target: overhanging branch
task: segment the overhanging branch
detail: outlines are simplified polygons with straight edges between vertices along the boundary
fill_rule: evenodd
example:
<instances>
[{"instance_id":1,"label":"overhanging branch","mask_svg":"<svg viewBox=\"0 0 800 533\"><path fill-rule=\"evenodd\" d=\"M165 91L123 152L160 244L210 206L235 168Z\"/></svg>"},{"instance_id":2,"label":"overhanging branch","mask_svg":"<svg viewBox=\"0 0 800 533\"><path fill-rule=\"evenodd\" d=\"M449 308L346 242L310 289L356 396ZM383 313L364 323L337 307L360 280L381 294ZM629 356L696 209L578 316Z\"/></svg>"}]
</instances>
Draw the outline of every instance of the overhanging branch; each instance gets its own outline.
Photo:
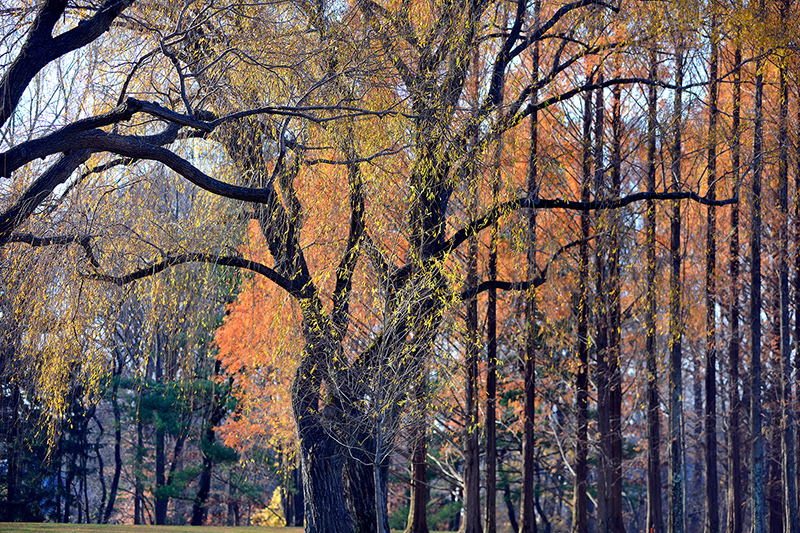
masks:
<instances>
[{"instance_id":1,"label":"overhanging branch","mask_svg":"<svg viewBox=\"0 0 800 533\"><path fill-rule=\"evenodd\" d=\"M118 276L98 273L86 274L86 278L115 284L121 286L154 275L174 266L189 263L205 263L248 270L262 275L291 294L298 294L302 288L292 281L282 276L272 269L260 263L235 256L224 256L213 254L193 253L168 255L151 266L139 269L124 275Z\"/></svg>"},{"instance_id":2,"label":"overhanging branch","mask_svg":"<svg viewBox=\"0 0 800 533\"><path fill-rule=\"evenodd\" d=\"M489 227L493 222L515 210L522 208L549 209L560 209L578 211L588 211L618 209L643 200L691 200L704 205L720 207L738 202L738 196L722 200L711 200L693 191L677 191L675 192L640 192L622 197L584 202L560 199L548 199L533 197L519 197L498 205L482 217L458 230L436 251L436 255L447 253L455 249L468 239L470 235L477 233Z\"/></svg>"}]
</instances>

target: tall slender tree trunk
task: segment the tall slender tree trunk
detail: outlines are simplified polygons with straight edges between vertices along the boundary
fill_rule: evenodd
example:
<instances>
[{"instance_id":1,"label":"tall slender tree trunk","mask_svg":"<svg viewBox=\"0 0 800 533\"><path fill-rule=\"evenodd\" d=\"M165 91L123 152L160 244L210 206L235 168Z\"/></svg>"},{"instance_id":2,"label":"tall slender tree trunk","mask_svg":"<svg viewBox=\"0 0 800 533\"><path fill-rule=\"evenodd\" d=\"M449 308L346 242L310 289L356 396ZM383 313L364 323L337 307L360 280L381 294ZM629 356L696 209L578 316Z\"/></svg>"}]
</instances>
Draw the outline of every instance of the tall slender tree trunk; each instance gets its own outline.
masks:
<instances>
[{"instance_id":1,"label":"tall slender tree trunk","mask_svg":"<svg viewBox=\"0 0 800 533\"><path fill-rule=\"evenodd\" d=\"M766 533L766 527L764 477L764 457L762 427L762 412L761 339L762 335L761 320L762 305L761 288L761 233L762 229L761 194L763 167L763 74L764 61L760 50L756 63L755 96L755 118L753 140L753 176L751 186L751 206L750 265L751 269L750 290L750 343L751 351L750 374L750 408L751 472L750 481L752 528L752 533ZM763 13L764 1L760 0L760 13Z\"/></svg>"},{"instance_id":2,"label":"tall slender tree trunk","mask_svg":"<svg viewBox=\"0 0 800 533\"><path fill-rule=\"evenodd\" d=\"M111 401L112 411L114 419L114 471L109 491L108 502L102 514L102 523L107 524L113 511L119 484L122 468L122 455L121 453L122 441L121 413L119 405L118 395L120 380L123 364L121 353L117 351L115 368L112 385Z\"/></svg>"},{"instance_id":3,"label":"tall slender tree trunk","mask_svg":"<svg viewBox=\"0 0 800 533\"><path fill-rule=\"evenodd\" d=\"M727 533L741 533L743 528L742 519L741 441L740 432L741 406L739 368L740 362L739 315L739 203L734 203L731 207L731 230L729 267L730 275L730 298L729 307L730 341L728 353L729 359L730 375L729 379L730 399L728 461L728 486ZM733 136L731 150L732 167L731 172L734 193L739 191L740 169L740 146L741 80L741 50L737 41L734 58L732 112L732 125Z\"/></svg>"},{"instance_id":4,"label":"tall slender tree trunk","mask_svg":"<svg viewBox=\"0 0 800 533\"><path fill-rule=\"evenodd\" d=\"M107 491L105 479L104 464L103 456L101 452L102 448L102 444L105 434L104 428L95 412L94 420L98 428L98 433L96 437L94 446L95 456L98 464L97 471L97 475L101 488L99 505L95 520L98 524L102 523L107 495Z\"/></svg>"},{"instance_id":5,"label":"tall slender tree trunk","mask_svg":"<svg viewBox=\"0 0 800 533\"><path fill-rule=\"evenodd\" d=\"M144 455L143 430L143 425L139 417L139 413L137 413L137 443L135 451L134 494L134 525L140 525L144 524L144 518L143 502L144 498L142 482L142 474Z\"/></svg>"},{"instance_id":6,"label":"tall slender tree trunk","mask_svg":"<svg viewBox=\"0 0 800 533\"><path fill-rule=\"evenodd\" d=\"M536 301L533 283L538 274L536 266L536 212L533 208L528 210L527 280L529 284L525 300L526 337L524 364L523 456L522 497L521 507L522 529L524 533L537 531L535 511L535 436L534 432L535 418L535 381L536 323ZM527 180L527 189L529 197L538 197L538 113L535 107L530 116L529 166ZM539 68L539 41L533 44L531 69L533 79L531 84L535 87ZM540 0L534 0L533 24L538 26L540 7ZM531 94L531 102L538 102L538 91L534 89Z\"/></svg>"},{"instance_id":7,"label":"tall slender tree trunk","mask_svg":"<svg viewBox=\"0 0 800 533\"><path fill-rule=\"evenodd\" d=\"M162 496L166 481L165 472L166 459L165 454L165 444L166 436L163 424L157 424L155 432L155 470L156 492L154 496L154 507L155 521L156 525L162 525L166 524L166 520L168 505L168 498ZM163 359L162 348L158 331L156 330L154 350L156 354L155 361L155 377L157 383L162 383L163 379L163 370L164 364Z\"/></svg>"},{"instance_id":8,"label":"tall slender tree trunk","mask_svg":"<svg viewBox=\"0 0 800 533\"><path fill-rule=\"evenodd\" d=\"M6 465L5 479L6 483L6 491L4 517L4 521L9 522L14 521L16 514L17 496L18 456L18 452L20 448L20 423L19 419L20 399L20 394L19 387L15 384L11 386L11 396L8 408L10 417L5 421L6 427L5 459Z\"/></svg>"},{"instance_id":9,"label":"tall slender tree trunk","mask_svg":"<svg viewBox=\"0 0 800 533\"><path fill-rule=\"evenodd\" d=\"M201 449L203 460L198 491L193 503L191 521L191 526L202 526L206 517L206 507L211 485L211 477L213 466L213 461L209 450L214 443L216 435L215 429L225 416L226 411L224 401L218 389L219 385L215 385L213 390L209 417L206 422L201 442ZM217 361L214 375L219 375L221 363Z\"/></svg>"},{"instance_id":10,"label":"tall slender tree trunk","mask_svg":"<svg viewBox=\"0 0 800 533\"><path fill-rule=\"evenodd\" d=\"M612 530L610 506L612 471L611 464L609 350L609 313L608 276L606 258L609 247L609 240L607 236L609 229L609 212L599 212L595 218L595 232L598 236L595 247L595 326L596 356L597 407L599 438L597 513L597 531L604 533ZM595 201L606 200L604 153L604 104L603 89L598 89L595 94L594 140L593 160ZM598 75L598 84L602 84L604 80L601 69Z\"/></svg>"},{"instance_id":11,"label":"tall slender tree trunk","mask_svg":"<svg viewBox=\"0 0 800 533\"><path fill-rule=\"evenodd\" d=\"M800 380L800 224L795 224L794 239L795 243L794 288L794 344L795 352L794 367L796 379ZM800 220L800 106L798 106L797 115L797 130L796 135L797 143L795 147L795 171L794 212L795 220ZM796 489L800 487L800 467L795 464L795 484L797 495L796 504L800 508L800 491ZM800 457L800 434L795 440L795 458ZM795 409L800 412L800 386L797 393ZM800 82L797 86L797 101L800 102Z\"/></svg>"},{"instance_id":12,"label":"tall slender tree trunk","mask_svg":"<svg viewBox=\"0 0 800 533\"><path fill-rule=\"evenodd\" d=\"M480 432L478 406L479 386L480 379L478 367L481 348L481 336L479 332L478 299L476 292L478 281L478 236L474 234L468 239L466 288L471 295L466 305L465 360L466 371L465 400L466 418L465 422L464 517L461 526L462 533L482 533L480 486ZM471 220L477 219L479 202L478 169L475 159L471 159L469 167L469 189L470 195L469 216ZM477 101L479 74L475 72L472 77L474 95ZM471 61L476 71L479 61L479 52L477 48L472 55ZM477 143L477 131L473 131L470 141L473 147Z\"/></svg>"},{"instance_id":13,"label":"tall slender tree trunk","mask_svg":"<svg viewBox=\"0 0 800 533\"><path fill-rule=\"evenodd\" d=\"M783 496L784 533L799 533L796 481L795 446L794 399L793 395L790 332L791 326L789 314L789 233L788 226L789 212L788 189L789 149L788 114L789 108L788 69L788 51L781 50L779 60L779 130L778 134L779 152L778 178L779 184L779 220L778 224L779 236L779 263L778 267L780 308L780 402L781 418L780 422L781 446L781 461ZM788 27L786 23L790 7L790 0L783 0L779 5L781 24L788 32Z\"/></svg>"},{"instance_id":14,"label":"tall slender tree trunk","mask_svg":"<svg viewBox=\"0 0 800 533\"><path fill-rule=\"evenodd\" d=\"M705 414L705 471L706 475L705 508L705 533L719 533L719 508L717 458L716 401L716 360L717 356L716 333L716 215L714 207L709 206L707 210L706 233L706 307ZM718 107L718 46L716 2L712 2L712 22L710 42L710 54L709 75L711 82L709 89L709 118L707 164L707 197L712 200L716 199L716 154Z\"/></svg>"},{"instance_id":15,"label":"tall slender tree trunk","mask_svg":"<svg viewBox=\"0 0 800 533\"><path fill-rule=\"evenodd\" d=\"M579 247L579 291L577 305L578 320L577 329L577 348L579 363L576 378L576 422L577 430L576 439L574 492L572 533L588 533L588 497L587 493L588 471L588 388L589 366L589 341L588 336L589 314L589 248L590 226L589 214L586 210L580 212L581 241ZM591 140L592 108L591 93L587 93L584 98L581 202L590 201L591 179Z\"/></svg>"},{"instance_id":16,"label":"tall slender tree trunk","mask_svg":"<svg viewBox=\"0 0 800 533\"><path fill-rule=\"evenodd\" d=\"M618 209L609 213L609 235L608 292L609 297L608 306L609 344L608 348L610 452L610 470L611 474L609 503L611 529L613 533L624 533L622 461L623 457L622 442L622 376L620 366L622 331L620 289L620 222ZM611 197L618 197L621 192L622 161L621 146L622 142L621 93L621 86L616 84L613 88L612 119L612 143L611 164L612 170ZM616 76L620 78L619 69L620 57L617 53L615 57L616 67Z\"/></svg>"},{"instance_id":17,"label":"tall slender tree trunk","mask_svg":"<svg viewBox=\"0 0 800 533\"><path fill-rule=\"evenodd\" d=\"M680 201L673 201L670 219L670 251L671 259L669 305L669 344L670 352L669 375L669 511L668 528L671 533L683 533L685 529L685 512L683 454L684 447L683 438L682 415L683 396L682 389L682 327L681 254L681 224ZM683 52L682 45L676 48L676 86L674 104L673 131L673 140L671 148L671 158L672 190L679 190L681 186L681 162L682 140L681 134L682 116Z\"/></svg>"},{"instance_id":18,"label":"tall slender tree trunk","mask_svg":"<svg viewBox=\"0 0 800 533\"><path fill-rule=\"evenodd\" d=\"M498 375L497 370L497 290L492 286L487 295L487 394L486 417L486 533L496 533L497 507L497 441L496 418L497 386ZM496 205L501 185L501 177L503 145L503 134L498 137L495 147L492 187L492 203ZM488 273L489 280L493 282L497 280L497 256L499 236L498 222L494 221L491 228ZM502 108L505 92L504 82L499 91L498 109ZM509 15L507 7L503 13L503 28L507 28ZM502 118L498 111L498 121Z\"/></svg>"},{"instance_id":19,"label":"tall slender tree trunk","mask_svg":"<svg viewBox=\"0 0 800 533\"><path fill-rule=\"evenodd\" d=\"M646 330L647 404L647 484L648 488L647 521L647 533L663 533L663 522L660 447L660 406L658 384L658 359L656 349L656 287L655 283L657 266L656 261L656 203L648 198L646 205L645 229L646 235L646 307L645 326ZM647 174L646 192L654 193L656 185L656 159L657 99L657 88L652 83L648 90ZM649 79L655 82L657 78L657 52L654 44L649 50L650 62Z\"/></svg>"},{"instance_id":20,"label":"tall slender tree trunk","mask_svg":"<svg viewBox=\"0 0 800 533\"><path fill-rule=\"evenodd\" d=\"M485 427L486 443L485 461L486 505L486 533L496 533L497 497L497 456L496 427L497 375L497 291L492 285L487 294L487 360L486 393L487 398ZM495 145L492 179L492 206L497 204L501 183L501 178L503 143L503 136L500 134ZM497 281L497 258L499 234L498 224L495 220L491 228L487 278L492 282ZM502 107L504 92L501 88L498 109ZM505 11L503 27L507 27L509 14Z\"/></svg>"},{"instance_id":21,"label":"tall slender tree trunk","mask_svg":"<svg viewBox=\"0 0 800 533\"><path fill-rule=\"evenodd\" d=\"M480 453L478 407L479 376L478 363L481 337L478 331L478 308L477 295L472 295L467 303L465 342L466 386L465 454L464 483L465 496L464 505L464 518L461 529L462 533L478 533L482 532L480 486ZM474 293L478 283L477 264L478 247L477 236L473 235L468 241L467 290ZM476 216L478 190L473 176L471 216Z\"/></svg>"}]
</instances>

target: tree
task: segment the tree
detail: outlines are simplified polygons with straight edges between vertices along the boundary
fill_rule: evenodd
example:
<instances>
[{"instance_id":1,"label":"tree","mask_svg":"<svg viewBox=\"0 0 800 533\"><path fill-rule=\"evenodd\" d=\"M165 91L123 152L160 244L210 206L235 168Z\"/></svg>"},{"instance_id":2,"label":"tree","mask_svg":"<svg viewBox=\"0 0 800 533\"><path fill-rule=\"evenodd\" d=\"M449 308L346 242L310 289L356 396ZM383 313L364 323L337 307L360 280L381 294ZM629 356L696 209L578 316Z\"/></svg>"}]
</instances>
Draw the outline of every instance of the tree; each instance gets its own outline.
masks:
<instances>
[{"instance_id":1,"label":"tree","mask_svg":"<svg viewBox=\"0 0 800 533\"><path fill-rule=\"evenodd\" d=\"M683 331L682 317L681 264L681 218L680 203L674 200L670 217L670 253L671 257L669 303L670 358L669 363L669 503L668 530L674 533L685 532L685 513L683 456L684 452L683 435L682 339ZM680 42L675 48L676 72L676 88L674 98L672 126L673 134L670 151L672 188L681 188L682 112L682 95L684 50Z\"/></svg>"},{"instance_id":2,"label":"tree","mask_svg":"<svg viewBox=\"0 0 800 533\"><path fill-rule=\"evenodd\" d=\"M706 235L706 342L705 404L704 422L706 445L705 449L706 499L706 518L704 528L707 533L717 533L719 529L719 510L717 460L717 436L716 421L717 417L716 398L716 357L717 353L716 342L717 329L716 324L716 214L714 208L710 207L707 212ZM716 158L718 107L718 64L717 7L716 2L712 2L709 73L710 84L709 94L708 147L707 179L708 187L707 198L716 199L716 181L717 177Z\"/></svg>"},{"instance_id":3,"label":"tree","mask_svg":"<svg viewBox=\"0 0 800 533\"><path fill-rule=\"evenodd\" d=\"M750 195L752 214L750 233L750 338L751 351L750 372L750 428L751 442L750 451L752 468L750 478L751 510L753 533L765 533L766 528L764 476L764 457L762 427L761 386L761 344L762 340L761 317L762 306L761 291L761 224L762 218L761 205L763 162L763 59L756 60L755 96L753 146L753 173ZM763 13L763 2L761 2L759 11Z\"/></svg>"}]
</instances>

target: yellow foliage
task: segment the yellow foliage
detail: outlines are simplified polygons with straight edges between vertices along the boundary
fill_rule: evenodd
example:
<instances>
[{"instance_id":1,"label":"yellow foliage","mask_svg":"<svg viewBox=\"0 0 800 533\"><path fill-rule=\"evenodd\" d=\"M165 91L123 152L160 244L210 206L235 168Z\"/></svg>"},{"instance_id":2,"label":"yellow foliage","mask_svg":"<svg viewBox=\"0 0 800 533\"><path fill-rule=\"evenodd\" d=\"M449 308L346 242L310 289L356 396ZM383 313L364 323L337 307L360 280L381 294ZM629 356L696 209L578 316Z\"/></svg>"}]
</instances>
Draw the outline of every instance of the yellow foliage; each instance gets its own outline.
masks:
<instances>
[{"instance_id":1,"label":"yellow foliage","mask_svg":"<svg viewBox=\"0 0 800 533\"><path fill-rule=\"evenodd\" d=\"M280 527L285 525L285 519L283 513L281 498L281 490L279 486L273 493L269 506L259 511L252 515L252 521L255 525L269 527Z\"/></svg>"}]
</instances>

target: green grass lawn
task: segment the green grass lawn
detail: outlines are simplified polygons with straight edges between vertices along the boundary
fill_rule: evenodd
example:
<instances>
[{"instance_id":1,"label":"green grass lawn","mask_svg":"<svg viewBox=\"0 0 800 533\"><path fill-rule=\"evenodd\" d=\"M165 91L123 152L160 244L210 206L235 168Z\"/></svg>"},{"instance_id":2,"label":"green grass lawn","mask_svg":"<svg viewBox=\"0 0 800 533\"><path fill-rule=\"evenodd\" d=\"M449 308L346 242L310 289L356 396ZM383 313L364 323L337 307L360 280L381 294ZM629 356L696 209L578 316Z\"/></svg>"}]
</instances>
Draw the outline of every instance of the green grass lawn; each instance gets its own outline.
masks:
<instances>
[{"instance_id":1,"label":"green grass lawn","mask_svg":"<svg viewBox=\"0 0 800 533\"><path fill-rule=\"evenodd\" d=\"M121 525L73 524L31 523L0 523L0 533L129 533L139 532L154 533L186 533L190 532L190 526L143 526ZM227 527L205 526L198 529L203 533L290 533L302 533L304 529L294 527L290 528L284 527Z\"/></svg>"},{"instance_id":2,"label":"green grass lawn","mask_svg":"<svg viewBox=\"0 0 800 533\"><path fill-rule=\"evenodd\" d=\"M28 523L6 523L0 522L0 533L143 533L190 533L193 529L203 533L302 533L304 528L290 527L236 527L204 526L200 528L191 528L191 526L151 526L81 524Z\"/></svg>"}]
</instances>

